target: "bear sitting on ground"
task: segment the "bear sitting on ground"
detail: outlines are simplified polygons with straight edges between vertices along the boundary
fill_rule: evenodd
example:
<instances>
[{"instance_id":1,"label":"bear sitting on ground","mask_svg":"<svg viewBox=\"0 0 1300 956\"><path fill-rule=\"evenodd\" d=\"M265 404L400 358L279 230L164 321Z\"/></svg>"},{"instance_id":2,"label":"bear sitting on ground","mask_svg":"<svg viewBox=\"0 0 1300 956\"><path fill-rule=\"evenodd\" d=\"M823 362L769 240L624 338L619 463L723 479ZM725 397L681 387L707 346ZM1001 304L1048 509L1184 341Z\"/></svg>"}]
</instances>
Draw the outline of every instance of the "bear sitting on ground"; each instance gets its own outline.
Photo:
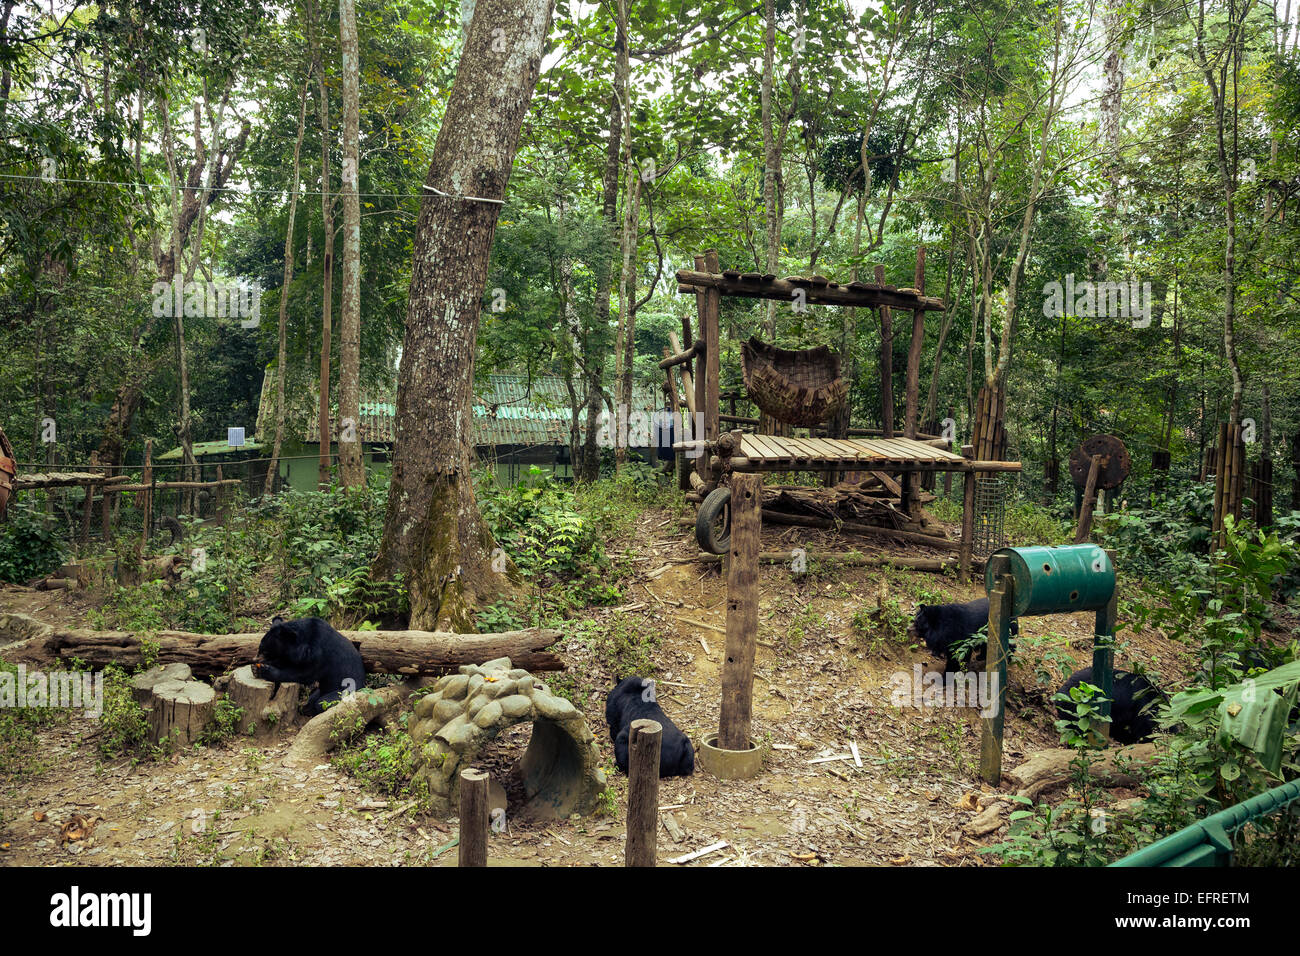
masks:
<instances>
[{"instance_id":1,"label":"bear sitting on ground","mask_svg":"<svg viewBox=\"0 0 1300 956\"><path fill-rule=\"evenodd\" d=\"M918 606L909 635L921 639L931 654L945 661L945 673L961 671L966 665L982 667L986 656L986 640L982 639L966 654L961 653L962 646L988 624L989 598L981 598L970 602ZM1018 623L1013 619L1011 626L1011 637L1018 635Z\"/></svg>"},{"instance_id":2,"label":"bear sitting on ground","mask_svg":"<svg viewBox=\"0 0 1300 956\"><path fill-rule=\"evenodd\" d=\"M608 695L605 714L614 746L616 763L620 771L627 774L629 763L629 739L631 722L638 719L650 719L662 725L659 777L690 776L694 769L694 752L692 743L667 716L656 701L654 682L638 676L633 676L621 680Z\"/></svg>"},{"instance_id":3,"label":"bear sitting on ground","mask_svg":"<svg viewBox=\"0 0 1300 956\"><path fill-rule=\"evenodd\" d=\"M1115 669L1113 676L1110 733L1112 741L1125 745L1140 743L1150 739L1157 732L1156 711L1160 705L1168 702L1168 696L1143 676ZM1097 686L1092 666L1074 672L1057 692L1068 697L1071 689L1084 682ZM1057 711L1059 719L1072 719L1076 716L1073 704L1057 700Z\"/></svg>"},{"instance_id":4,"label":"bear sitting on ground","mask_svg":"<svg viewBox=\"0 0 1300 956\"><path fill-rule=\"evenodd\" d=\"M307 705L307 714L314 715L321 713L326 703L338 701L348 694L358 691L365 685L365 672L361 656L356 647L324 620L314 617L286 621L277 615L261 641L253 668L254 674L261 679L278 683L295 683L314 688Z\"/></svg>"}]
</instances>

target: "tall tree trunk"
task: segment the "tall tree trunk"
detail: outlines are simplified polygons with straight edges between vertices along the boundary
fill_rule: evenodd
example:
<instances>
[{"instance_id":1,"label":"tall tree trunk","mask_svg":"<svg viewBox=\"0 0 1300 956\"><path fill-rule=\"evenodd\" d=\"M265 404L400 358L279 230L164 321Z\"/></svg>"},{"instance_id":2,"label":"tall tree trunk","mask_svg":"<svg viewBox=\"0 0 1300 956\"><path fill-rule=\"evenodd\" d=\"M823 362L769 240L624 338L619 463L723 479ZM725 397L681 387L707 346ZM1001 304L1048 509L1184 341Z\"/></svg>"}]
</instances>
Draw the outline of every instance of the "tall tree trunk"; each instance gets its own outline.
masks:
<instances>
[{"instance_id":1,"label":"tall tree trunk","mask_svg":"<svg viewBox=\"0 0 1300 956\"><path fill-rule=\"evenodd\" d=\"M284 251L284 263L278 319L278 338L275 435L264 488L267 493L274 493L278 488L278 466L282 447L285 419L284 396L287 365L287 318L289 291L293 275L294 257L293 241L299 185L301 148L304 136L310 74L310 67L308 77L304 84L301 96L299 121L295 143L292 176L292 183L287 221Z\"/></svg>"},{"instance_id":2,"label":"tall tree trunk","mask_svg":"<svg viewBox=\"0 0 1300 956\"><path fill-rule=\"evenodd\" d=\"M358 192L359 174L359 49L354 0L339 0L343 107L343 165L341 191L344 218L343 241L338 449L342 484L349 488L364 486L365 478L361 455L360 416L360 205Z\"/></svg>"},{"instance_id":3,"label":"tall tree trunk","mask_svg":"<svg viewBox=\"0 0 1300 956\"><path fill-rule=\"evenodd\" d=\"M631 126L628 0L617 0L617 34L624 39L618 50L616 69L616 86L622 95L623 138L626 155L624 213L620 237L621 267L618 291L618 324L615 360L615 396L617 409L611 425L611 434L615 434L615 465L620 468L626 459L627 448L620 422L626 421L632 410L632 391L635 326L635 297L641 176L634 154Z\"/></svg>"},{"instance_id":4,"label":"tall tree trunk","mask_svg":"<svg viewBox=\"0 0 1300 956\"><path fill-rule=\"evenodd\" d=\"M988 384L999 390L1005 387L1018 318L1017 303L1018 289L1025 270L1038 202L1044 193L1043 180L1052 127L1065 93L1061 87L1066 86L1063 74L1068 70L1062 62L1062 35L1065 29L1062 16L1063 0L1058 0L1054 17L1054 37L1053 60L1046 108L1039 136L1039 149L1033 172L1031 187L1021 226L1018 250L1010 272L1006 291L1007 315L999 346L995 376L990 377Z\"/></svg>"},{"instance_id":5,"label":"tall tree trunk","mask_svg":"<svg viewBox=\"0 0 1300 956\"><path fill-rule=\"evenodd\" d=\"M317 75L318 91L317 108L321 139L321 206L323 230L321 347L319 373L318 416L319 460L318 465L318 488L327 489L330 483L331 444L330 392L332 317L332 290L335 240L334 217L334 199L330 192L330 155L331 137L328 90L322 54L319 10L315 0L309 0L309 13L314 69Z\"/></svg>"},{"instance_id":6,"label":"tall tree trunk","mask_svg":"<svg viewBox=\"0 0 1300 956\"><path fill-rule=\"evenodd\" d=\"M937 396L944 348L954 320L958 301L961 297L961 289L959 285L957 300L950 299L956 256L956 235L957 227L955 219L948 248L945 284L943 298L945 305L931 373L931 378L922 419L924 431L934 433L937 416Z\"/></svg>"},{"instance_id":7,"label":"tall tree trunk","mask_svg":"<svg viewBox=\"0 0 1300 956\"><path fill-rule=\"evenodd\" d=\"M780 171L780 157L777 149L773 126L774 65L775 53L776 18L774 0L764 0L764 49L760 96L764 162L763 192L764 202L766 247L765 268L768 273L775 273L780 241L777 211L778 178ZM775 326L776 304L775 300L764 300L764 334L769 343L775 342Z\"/></svg>"},{"instance_id":8,"label":"tall tree trunk","mask_svg":"<svg viewBox=\"0 0 1300 956\"><path fill-rule=\"evenodd\" d=\"M1107 0L1103 21L1105 34L1106 54L1103 62L1104 84L1100 105L1101 130L1105 152L1102 162L1105 185L1102 198L1103 208L1110 213L1116 213L1119 203L1120 126L1122 93L1125 79L1122 56L1122 5L1120 0Z\"/></svg>"},{"instance_id":9,"label":"tall tree trunk","mask_svg":"<svg viewBox=\"0 0 1300 956\"><path fill-rule=\"evenodd\" d=\"M411 628L472 630L472 608L511 587L500 562L491 560L494 541L479 512L471 479L473 376L481 304L495 229L525 114L536 84L553 6L552 0L477 0L431 163L417 226L397 403L397 439L383 537L373 570L380 579L404 572L410 596Z\"/></svg>"},{"instance_id":10,"label":"tall tree trunk","mask_svg":"<svg viewBox=\"0 0 1300 956\"><path fill-rule=\"evenodd\" d=\"M609 334L610 292L613 281L614 260L612 254L607 261L596 262L597 276L593 323L585 357L587 410L585 435L581 460L580 480L589 483L598 480L600 469L600 450L597 442L602 405L605 356ZM617 208L623 123L621 105L622 96L616 82L610 106L610 126L602 187L602 218L607 234L606 250L611 248L618 228ZM622 33L616 35L616 49L626 44Z\"/></svg>"},{"instance_id":11,"label":"tall tree trunk","mask_svg":"<svg viewBox=\"0 0 1300 956\"><path fill-rule=\"evenodd\" d=\"M1225 294L1223 325L1223 340L1226 360L1231 374L1232 392L1227 421L1239 424L1244 387L1236 346L1236 207L1235 198L1238 174L1237 126L1238 122L1237 83L1243 37L1242 29L1255 0L1245 0L1239 8L1235 0L1229 2L1227 47L1214 55L1207 53L1205 44L1207 33L1204 21L1205 1L1201 0L1198 7L1199 15L1192 20L1195 33L1192 54L1203 74L1211 97L1216 135L1216 161L1224 196L1225 233L1223 267ZM1228 100L1231 96L1232 129L1227 129Z\"/></svg>"}]
</instances>

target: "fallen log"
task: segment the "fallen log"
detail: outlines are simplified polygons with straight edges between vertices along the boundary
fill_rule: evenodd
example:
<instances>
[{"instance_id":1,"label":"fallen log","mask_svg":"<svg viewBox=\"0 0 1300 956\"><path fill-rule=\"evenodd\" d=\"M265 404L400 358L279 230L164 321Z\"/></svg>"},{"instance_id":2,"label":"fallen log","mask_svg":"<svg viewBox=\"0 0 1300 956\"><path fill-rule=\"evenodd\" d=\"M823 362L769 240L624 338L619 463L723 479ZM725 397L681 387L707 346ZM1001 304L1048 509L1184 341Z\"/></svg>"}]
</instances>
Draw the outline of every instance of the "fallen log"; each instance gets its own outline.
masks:
<instances>
[{"instance_id":1,"label":"fallen log","mask_svg":"<svg viewBox=\"0 0 1300 956\"><path fill-rule=\"evenodd\" d=\"M1075 771L1072 763L1077 757L1076 750L1057 748L1034 753L1023 765L1003 772L1003 776L1017 791L1017 795L1035 801L1045 792L1069 783ZM1100 785L1131 788L1140 784L1142 778L1135 771L1157 759L1154 743L1145 743L1097 752L1095 761L1089 766L1089 773Z\"/></svg>"},{"instance_id":2,"label":"fallen log","mask_svg":"<svg viewBox=\"0 0 1300 956\"><path fill-rule=\"evenodd\" d=\"M347 696L311 719L298 733L283 760L285 767L310 767L325 762L330 751L359 735L372 722L378 720L405 704L411 693L421 685L417 679L377 689L363 689Z\"/></svg>"},{"instance_id":3,"label":"fallen log","mask_svg":"<svg viewBox=\"0 0 1300 956\"><path fill-rule=\"evenodd\" d=\"M461 665L509 657L520 667L535 671L564 670L564 662L548 649L563 635L555 629L533 628L528 630L483 634L413 631L344 631L340 632L358 647L368 672L414 675L436 674ZM76 658L96 668L111 664L132 668L142 663L140 636L127 632L52 627L16 614L0 615L0 646L7 640L9 630L27 639L3 648L3 658L12 663ZM156 661L188 664L196 677L210 677L254 661L263 633L211 635L165 630L145 640L157 650Z\"/></svg>"}]
</instances>

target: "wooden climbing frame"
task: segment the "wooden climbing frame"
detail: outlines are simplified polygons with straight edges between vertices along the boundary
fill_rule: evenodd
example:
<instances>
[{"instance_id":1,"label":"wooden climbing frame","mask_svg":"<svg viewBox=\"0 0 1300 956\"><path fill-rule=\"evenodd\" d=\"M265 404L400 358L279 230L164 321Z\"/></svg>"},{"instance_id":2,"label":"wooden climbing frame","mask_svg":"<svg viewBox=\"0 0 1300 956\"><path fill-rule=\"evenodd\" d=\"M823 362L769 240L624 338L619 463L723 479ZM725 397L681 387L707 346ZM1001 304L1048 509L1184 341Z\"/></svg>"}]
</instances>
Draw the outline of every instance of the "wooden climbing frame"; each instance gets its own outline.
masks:
<instances>
[{"instance_id":1,"label":"wooden climbing frame","mask_svg":"<svg viewBox=\"0 0 1300 956\"><path fill-rule=\"evenodd\" d=\"M852 472L894 493L905 527L893 531L900 538L941 548L956 544L923 523L921 477L925 473L960 472L966 475L1021 471L1020 462L997 461L1006 442L1001 420L1002 396L982 393L975 443L954 454L947 440L918 432L918 381L926 312L943 310L943 300L924 295L924 249L920 249L913 289L885 285L879 269L874 283L837 283L822 276L778 278L774 275L720 269L716 250L695 257L695 269L677 271L678 290L696 297L697 335L692 339L689 319L683 319L683 340L673 337L661 363L671 396L677 395L671 376L677 368L692 423L689 435L674 445L684 456L680 480L690 499L698 503L720 486L729 484L731 474L796 470L823 473L831 484L838 473ZM722 422L758 426L755 419L720 412L719 304L723 295L881 310L902 309L913 315L906 381L906 411L903 435L895 437L891 396L882 409L882 427L871 437L866 429L849 429L844 415L837 436L829 424L846 390L839 377L839 358L825 348L794 352L753 340L745 345L746 379L769 391L768 403L780 405L782 421L809 429L809 436L722 432ZM972 501L967 500L960 547L962 573L970 570ZM825 438L815 434L819 409L828 418ZM788 406L802 394L808 398L809 414Z\"/></svg>"}]
</instances>

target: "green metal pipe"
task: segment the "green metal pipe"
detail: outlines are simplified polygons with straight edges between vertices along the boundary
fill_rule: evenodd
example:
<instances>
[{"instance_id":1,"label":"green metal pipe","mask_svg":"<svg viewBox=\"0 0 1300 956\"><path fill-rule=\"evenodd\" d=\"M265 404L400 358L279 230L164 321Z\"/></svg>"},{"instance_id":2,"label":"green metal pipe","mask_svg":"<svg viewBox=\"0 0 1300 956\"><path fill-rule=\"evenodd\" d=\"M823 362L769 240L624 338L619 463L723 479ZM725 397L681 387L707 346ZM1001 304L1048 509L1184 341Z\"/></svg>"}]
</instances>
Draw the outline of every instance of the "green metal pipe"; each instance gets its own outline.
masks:
<instances>
[{"instance_id":1,"label":"green metal pipe","mask_svg":"<svg viewBox=\"0 0 1300 956\"><path fill-rule=\"evenodd\" d=\"M1211 865L1201 847L1206 844L1215 851L1213 865L1226 865L1233 849L1229 835L1250 821L1273 813L1300 799L1300 778L1286 783L1212 815L1143 848L1109 865L1116 867L1133 867Z\"/></svg>"}]
</instances>

